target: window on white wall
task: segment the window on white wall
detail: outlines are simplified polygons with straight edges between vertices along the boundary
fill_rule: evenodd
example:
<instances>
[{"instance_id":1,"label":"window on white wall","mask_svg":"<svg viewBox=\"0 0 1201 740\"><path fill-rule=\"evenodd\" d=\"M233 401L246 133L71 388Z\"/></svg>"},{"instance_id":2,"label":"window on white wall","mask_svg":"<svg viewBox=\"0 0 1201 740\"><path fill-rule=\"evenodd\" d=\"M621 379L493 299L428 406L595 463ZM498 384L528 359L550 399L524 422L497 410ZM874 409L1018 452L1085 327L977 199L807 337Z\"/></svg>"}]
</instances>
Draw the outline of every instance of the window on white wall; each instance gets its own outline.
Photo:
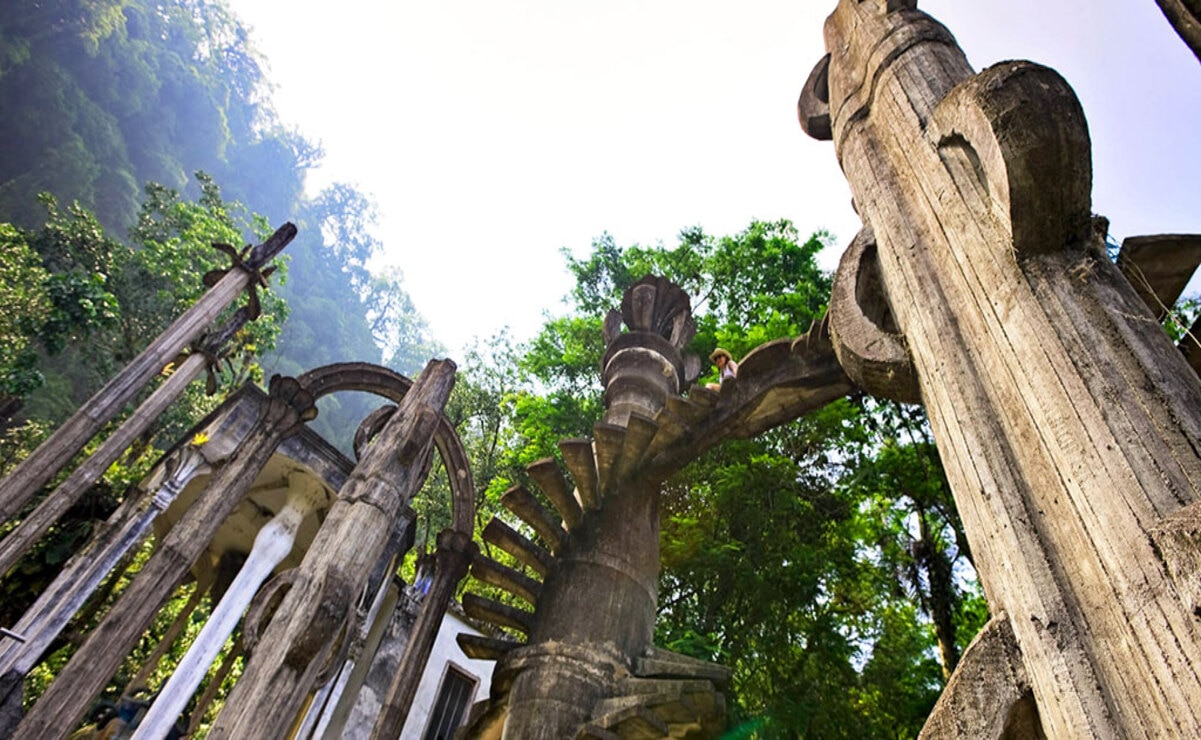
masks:
<instances>
[{"instance_id":1,"label":"window on white wall","mask_svg":"<svg viewBox=\"0 0 1201 740\"><path fill-rule=\"evenodd\" d=\"M448 662L446 670L438 690L423 740L452 740L455 730L463 723L474 696L478 682L476 678Z\"/></svg>"}]
</instances>

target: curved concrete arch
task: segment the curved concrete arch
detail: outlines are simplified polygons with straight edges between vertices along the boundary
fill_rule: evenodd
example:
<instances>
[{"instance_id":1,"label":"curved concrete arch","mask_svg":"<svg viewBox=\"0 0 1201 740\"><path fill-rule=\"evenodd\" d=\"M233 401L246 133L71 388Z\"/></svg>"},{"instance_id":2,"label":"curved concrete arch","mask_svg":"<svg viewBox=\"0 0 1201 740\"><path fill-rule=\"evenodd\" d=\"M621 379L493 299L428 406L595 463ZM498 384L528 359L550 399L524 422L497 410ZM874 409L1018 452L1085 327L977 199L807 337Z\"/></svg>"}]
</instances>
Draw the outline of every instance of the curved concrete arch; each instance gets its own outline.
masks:
<instances>
[{"instance_id":1,"label":"curved concrete arch","mask_svg":"<svg viewBox=\"0 0 1201 740\"><path fill-rule=\"evenodd\" d=\"M308 371L298 378L299 383L316 398L342 391L355 391L371 393L398 404L413 386L412 380L390 369L369 363L352 362L331 364ZM453 529L470 536L474 528L475 500L474 485L466 454L459 437L448 419L442 415L435 436L435 444L446 468L452 492Z\"/></svg>"}]
</instances>

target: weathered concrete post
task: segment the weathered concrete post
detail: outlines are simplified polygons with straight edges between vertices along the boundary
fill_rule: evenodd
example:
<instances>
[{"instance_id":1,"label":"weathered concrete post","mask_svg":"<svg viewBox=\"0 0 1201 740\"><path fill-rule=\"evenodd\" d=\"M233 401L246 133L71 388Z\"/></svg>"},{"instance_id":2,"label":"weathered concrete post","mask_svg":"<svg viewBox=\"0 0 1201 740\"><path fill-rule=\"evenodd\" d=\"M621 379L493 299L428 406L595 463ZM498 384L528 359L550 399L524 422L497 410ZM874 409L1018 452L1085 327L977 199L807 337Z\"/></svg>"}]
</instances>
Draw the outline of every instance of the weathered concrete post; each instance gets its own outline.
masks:
<instances>
[{"instance_id":1,"label":"weathered concrete post","mask_svg":"<svg viewBox=\"0 0 1201 740\"><path fill-rule=\"evenodd\" d=\"M413 626L398 670L392 682L372 734L376 739L399 737L425 669L438 631L445 615L447 605L459 583L466 574L472 557L478 549L470 534L447 529L438 534L434 580L424 597L421 610Z\"/></svg>"},{"instance_id":2,"label":"weathered concrete post","mask_svg":"<svg viewBox=\"0 0 1201 740\"><path fill-rule=\"evenodd\" d=\"M393 522L421 487L431 463L435 432L442 419L442 411L454 382L455 364L444 360L429 363L374 442L369 446L335 501L301 565L289 574L290 587L268 625L261 632L245 670L210 732L210 738L272 739L286 736L317 678L353 629L351 617L358 597L391 532ZM264 706L272 707L271 713L263 713Z\"/></svg>"},{"instance_id":3,"label":"weathered concrete post","mask_svg":"<svg viewBox=\"0 0 1201 740\"><path fill-rule=\"evenodd\" d=\"M287 502L258 532L252 548L240 570L208 618L203 628L156 697L133 735L133 740L155 740L166 736L203 680L259 588L275 569L291 552L301 524L306 515L327 502L327 492L322 482L306 474L292 472L287 480Z\"/></svg>"},{"instance_id":4,"label":"weathered concrete post","mask_svg":"<svg viewBox=\"0 0 1201 740\"><path fill-rule=\"evenodd\" d=\"M229 339L246 324L249 312L245 307L237 311L220 331L202 341L166 381L154 391L120 427L115 431L61 484L0 543L0 577L4 576L52 525L75 504L125 450L161 416L195 378L201 374Z\"/></svg>"},{"instance_id":5,"label":"weathered concrete post","mask_svg":"<svg viewBox=\"0 0 1201 740\"><path fill-rule=\"evenodd\" d=\"M347 657L339 672L316 693L297 732L298 737L368 737L399 666L418 608L408 611L399 603L408 601L407 590L397 582L396 570L399 560L412 548L416 533L416 512L409 506L394 520L390 539L365 586L364 595L368 597L360 606L361 621L347 652Z\"/></svg>"},{"instance_id":6,"label":"weathered concrete post","mask_svg":"<svg viewBox=\"0 0 1201 740\"><path fill-rule=\"evenodd\" d=\"M380 637L361 687L353 696L344 696L345 705L338 708L338 714L329 725L343 737L354 738L369 737L375 725L394 678L400 669L416 617L420 607L416 602L415 592L402 587L395 591L395 598L388 598L382 606L381 613L391 613Z\"/></svg>"},{"instance_id":7,"label":"weathered concrete post","mask_svg":"<svg viewBox=\"0 0 1201 740\"><path fill-rule=\"evenodd\" d=\"M1197 0L1156 0L1161 10L1178 34L1201 62L1201 2Z\"/></svg>"},{"instance_id":8,"label":"weathered concrete post","mask_svg":"<svg viewBox=\"0 0 1201 740\"><path fill-rule=\"evenodd\" d=\"M544 582L529 643L500 661L498 673L518 666L508 698L509 710L504 737L552 740L572 736L588 722L598 701L613 695L619 679L630 674L634 659L652 648L659 572L659 480L641 476L621 481L615 466L607 466L600 451L600 508L585 513ZM606 324L606 354L602 363L608 409L597 433L603 433L605 427L620 431L634 418L649 419L684 388L684 348L695 332L687 295L669 281L647 279L628 291L620 313L614 310ZM623 317L630 331L618 334Z\"/></svg>"},{"instance_id":9,"label":"weathered concrete post","mask_svg":"<svg viewBox=\"0 0 1201 740\"><path fill-rule=\"evenodd\" d=\"M270 382L269 393L257 421L227 460L219 465L184 517L171 529L129 587L56 678L18 728L18 737L47 738L63 736L80 721L93 701L134 646L163 603L211 541L218 528L232 512L283 439L302 430L304 422L316 416L313 397L292 378L276 376Z\"/></svg>"},{"instance_id":10,"label":"weathered concrete post","mask_svg":"<svg viewBox=\"0 0 1201 740\"><path fill-rule=\"evenodd\" d=\"M877 273L897 330L857 314L854 300L831 312L835 345L850 375L875 394L896 393L885 373L852 373L852 367L888 368L887 346L907 348L990 605L1008 618L1048 737L1201 736L1201 634L1190 589L1199 574L1195 521L1201 485L1201 384L1124 278L1105 256L1102 225L1090 219L1090 144L1082 110L1069 86L1054 71L1026 62L1007 62L974 75L950 33L908 0L842 0L824 27L828 54L805 87L800 108L803 128L833 141L860 215L870 228L853 285Z\"/></svg>"},{"instance_id":11,"label":"weathered concrete post","mask_svg":"<svg viewBox=\"0 0 1201 740\"><path fill-rule=\"evenodd\" d=\"M73 556L51 584L21 618L14 629L26 639L22 643L6 642L0 645L0 677L14 672L23 678L35 666L49 646L122 558L141 541L159 513L165 510L193 477L210 469L199 449L184 444L167 463L173 472L153 496L130 496L106 523L104 532L86 548Z\"/></svg>"},{"instance_id":12,"label":"weathered concrete post","mask_svg":"<svg viewBox=\"0 0 1201 740\"><path fill-rule=\"evenodd\" d=\"M47 440L0 482L0 521L5 521L14 515L107 423L116 416L139 391L186 347L244 290L251 288L250 321L258 317L258 301L254 286L265 283L263 267L284 249L297 233L296 226L288 223L279 228L267 241L251 250L246 259L236 258L235 263L208 291L126 367L91 398Z\"/></svg>"}]
</instances>

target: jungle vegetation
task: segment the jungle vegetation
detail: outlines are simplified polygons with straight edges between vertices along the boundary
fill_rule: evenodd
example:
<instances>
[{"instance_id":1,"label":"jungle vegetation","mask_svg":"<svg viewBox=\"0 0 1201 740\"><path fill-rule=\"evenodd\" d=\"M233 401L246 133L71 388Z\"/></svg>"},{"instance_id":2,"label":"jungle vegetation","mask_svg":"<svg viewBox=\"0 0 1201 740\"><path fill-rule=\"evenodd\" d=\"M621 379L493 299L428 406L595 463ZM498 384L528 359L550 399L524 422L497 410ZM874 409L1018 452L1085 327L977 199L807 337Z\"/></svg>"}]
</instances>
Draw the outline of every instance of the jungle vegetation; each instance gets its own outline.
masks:
<instances>
[{"instance_id":1,"label":"jungle vegetation","mask_svg":"<svg viewBox=\"0 0 1201 740\"><path fill-rule=\"evenodd\" d=\"M855 396L751 440L724 442L668 481L662 499L660 607L656 644L735 669L729 698L733 737L915 737L964 649L987 619L964 535L922 410ZM688 227L673 246L620 246L606 234L595 240L585 258L564 257L576 280L566 315L549 318L530 344L516 347L504 334L482 344L467 358L449 409L474 459L482 527L499 508L498 499L513 483L526 483L524 465L558 453L555 444L564 437L588 436L604 408L599 377L602 320L628 287L647 273L667 276L689 292L699 331L688 349L705 358L718 345L739 358L764 341L803 334L825 311L831 281L813 259L829 237L821 233L804 240L790 222L753 222L739 234L718 237ZM421 519L434 532L448 514L442 496L418 502Z\"/></svg>"}]
</instances>

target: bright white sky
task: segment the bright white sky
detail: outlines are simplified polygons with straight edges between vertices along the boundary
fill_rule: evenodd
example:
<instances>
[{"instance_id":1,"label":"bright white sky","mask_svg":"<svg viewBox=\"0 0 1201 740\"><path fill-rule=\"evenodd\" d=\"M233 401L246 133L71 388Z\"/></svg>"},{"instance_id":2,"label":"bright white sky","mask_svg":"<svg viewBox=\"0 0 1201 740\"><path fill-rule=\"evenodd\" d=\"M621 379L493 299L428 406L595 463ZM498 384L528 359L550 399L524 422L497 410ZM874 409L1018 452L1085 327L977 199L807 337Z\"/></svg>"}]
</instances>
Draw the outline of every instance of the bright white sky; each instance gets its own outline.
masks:
<instances>
[{"instance_id":1,"label":"bright white sky","mask_svg":"<svg viewBox=\"0 0 1201 740\"><path fill-rule=\"evenodd\" d=\"M697 224L716 235L739 231L753 219L790 218L804 234L823 228L835 233L838 248L822 258L829 268L859 228L831 143L808 140L796 123L795 100L812 66L823 54L822 25L835 0L507 0L398 1L228 0L268 59L276 106L285 122L323 144L327 158L309 186L340 180L358 185L378 202L387 263L402 267L406 286L435 336L460 361L463 344L509 325L520 340L533 336L547 311L558 315L571 284L558 249L584 255L593 238L608 230L621 245L672 243L681 228ZM1201 231L1198 192L1201 188L1201 67L1150 0L923 0L919 6L949 26L977 69L1003 59L1026 58L1054 67L1074 86L1088 116L1094 151L1094 211L1109 216L1113 235Z\"/></svg>"}]
</instances>

